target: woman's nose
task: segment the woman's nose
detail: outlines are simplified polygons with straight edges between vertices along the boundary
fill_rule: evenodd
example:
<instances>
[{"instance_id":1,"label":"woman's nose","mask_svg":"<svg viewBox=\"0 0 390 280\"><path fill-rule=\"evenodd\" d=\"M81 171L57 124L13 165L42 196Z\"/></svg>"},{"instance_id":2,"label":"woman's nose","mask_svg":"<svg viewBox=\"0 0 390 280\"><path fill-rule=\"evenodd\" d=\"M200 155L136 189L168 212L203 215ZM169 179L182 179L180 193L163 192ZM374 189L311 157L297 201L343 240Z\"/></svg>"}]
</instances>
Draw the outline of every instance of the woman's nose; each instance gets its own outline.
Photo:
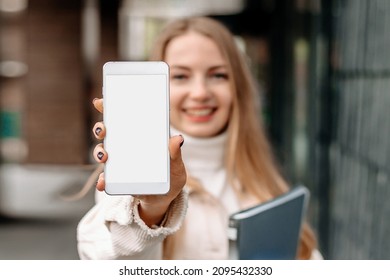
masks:
<instances>
[{"instance_id":1,"label":"woman's nose","mask_svg":"<svg viewBox=\"0 0 390 280\"><path fill-rule=\"evenodd\" d=\"M194 100L202 101L206 100L210 98L210 90L205 79L201 78L199 78L194 81L191 91L191 98L196 99Z\"/></svg>"}]
</instances>

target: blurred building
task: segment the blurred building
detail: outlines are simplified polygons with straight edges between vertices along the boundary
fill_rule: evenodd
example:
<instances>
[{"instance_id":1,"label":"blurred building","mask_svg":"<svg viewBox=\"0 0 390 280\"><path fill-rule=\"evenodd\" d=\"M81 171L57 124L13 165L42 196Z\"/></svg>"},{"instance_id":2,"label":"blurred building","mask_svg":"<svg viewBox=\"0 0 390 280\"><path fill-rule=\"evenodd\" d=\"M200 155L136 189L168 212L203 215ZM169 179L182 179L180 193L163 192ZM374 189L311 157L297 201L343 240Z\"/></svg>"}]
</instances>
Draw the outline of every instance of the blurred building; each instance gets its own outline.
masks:
<instances>
[{"instance_id":1,"label":"blurred building","mask_svg":"<svg viewBox=\"0 0 390 280\"><path fill-rule=\"evenodd\" d=\"M387 51L390 46L390 2L383 0L211 0L83 0L0 0L0 150L1 156L0 179L0 213L18 216L34 213L43 215L42 205L57 205L49 198L40 200L29 208L21 199L24 188L34 193L30 177L43 195L74 191L81 186L93 168L89 152L96 142L88 132L99 116L92 108L89 100L101 95L101 66L108 60L144 60L155 36L164 23L174 18L191 15L206 15L221 21L236 35L238 42L248 57L262 93L263 112L270 138L287 179L292 184L305 184L312 191L309 218L319 238L320 248L326 258L343 259L390 259L390 242L385 238L390 234L389 209L386 202L390 197L389 181L390 129L386 109L390 104L389 86L390 56ZM60 211L68 211L65 205Z\"/></svg>"},{"instance_id":2,"label":"blurred building","mask_svg":"<svg viewBox=\"0 0 390 280\"><path fill-rule=\"evenodd\" d=\"M333 12L336 16L334 35L335 48L332 67L333 84L332 113L332 135L330 149L330 167L329 220L330 224L329 249L334 258L381 259L390 259L390 243L387 238L390 234L390 206L388 202L390 195L390 126L388 109L390 105L390 37L390 1L363 1L336 1Z\"/></svg>"}]
</instances>

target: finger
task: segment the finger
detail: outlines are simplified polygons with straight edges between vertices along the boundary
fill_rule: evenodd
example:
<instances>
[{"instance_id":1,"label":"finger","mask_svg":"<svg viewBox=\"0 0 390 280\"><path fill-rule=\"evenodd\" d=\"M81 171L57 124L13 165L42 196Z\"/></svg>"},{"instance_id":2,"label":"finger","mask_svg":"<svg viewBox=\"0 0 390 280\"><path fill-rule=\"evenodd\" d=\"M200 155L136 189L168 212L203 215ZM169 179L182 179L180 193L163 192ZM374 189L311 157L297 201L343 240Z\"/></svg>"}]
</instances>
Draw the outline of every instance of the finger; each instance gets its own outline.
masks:
<instances>
[{"instance_id":1,"label":"finger","mask_svg":"<svg viewBox=\"0 0 390 280\"><path fill-rule=\"evenodd\" d=\"M181 146L183 145L184 141L184 139L182 135L177 135L179 136L174 136L170 138L169 142L169 146L170 156L172 160L177 160L177 159L181 160Z\"/></svg>"},{"instance_id":2,"label":"finger","mask_svg":"<svg viewBox=\"0 0 390 280\"><path fill-rule=\"evenodd\" d=\"M108 157L107 152L104 150L103 145L104 144L99 143L101 144L96 145L94 150L93 155L96 161L100 163L103 163L107 161Z\"/></svg>"},{"instance_id":3,"label":"finger","mask_svg":"<svg viewBox=\"0 0 390 280\"><path fill-rule=\"evenodd\" d=\"M183 136L179 135L171 138L170 139L169 143L170 159L171 157L170 164L171 187L172 191L177 194L182 188L185 184L186 180L186 172L184 164L181 155L181 148L184 142Z\"/></svg>"},{"instance_id":4,"label":"finger","mask_svg":"<svg viewBox=\"0 0 390 280\"><path fill-rule=\"evenodd\" d=\"M103 99L95 98L94 98L92 102L95 108L101 113L103 113Z\"/></svg>"},{"instance_id":5,"label":"finger","mask_svg":"<svg viewBox=\"0 0 390 280\"><path fill-rule=\"evenodd\" d=\"M97 181L96 185L96 189L99 191L104 191L105 189L105 183L104 172L100 174Z\"/></svg>"},{"instance_id":6,"label":"finger","mask_svg":"<svg viewBox=\"0 0 390 280\"><path fill-rule=\"evenodd\" d=\"M101 122L97 122L94 126L92 130L96 138L100 140L104 139L106 132L104 124Z\"/></svg>"}]
</instances>

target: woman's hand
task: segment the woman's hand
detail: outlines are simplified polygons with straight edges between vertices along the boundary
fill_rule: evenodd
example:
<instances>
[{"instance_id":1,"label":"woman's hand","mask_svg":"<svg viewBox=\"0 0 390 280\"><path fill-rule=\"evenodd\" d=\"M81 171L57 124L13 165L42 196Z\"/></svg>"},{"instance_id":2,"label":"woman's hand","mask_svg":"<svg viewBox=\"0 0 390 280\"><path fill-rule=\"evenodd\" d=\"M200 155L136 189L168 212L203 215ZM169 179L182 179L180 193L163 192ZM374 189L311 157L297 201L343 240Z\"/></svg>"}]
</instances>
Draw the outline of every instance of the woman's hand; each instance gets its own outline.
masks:
<instances>
[{"instance_id":1,"label":"woman's hand","mask_svg":"<svg viewBox=\"0 0 390 280\"><path fill-rule=\"evenodd\" d=\"M140 200L139 211L140 216L148 226L157 225L161 222L170 204L182 190L186 182L186 173L184 164L181 155L181 147L184 141L183 136L172 136L169 141L170 163L170 189L168 193L164 195L143 195L135 196ZM109 156L105 150L103 144L101 143L95 146L93 154L96 161L100 163L105 163ZM106 134L105 125L101 122L97 122L93 128L93 133L98 140L103 140ZM96 186L99 191L103 191L105 187L104 173L100 173ZM103 113L103 99L94 98L93 104L100 113Z\"/></svg>"}]
</instances>

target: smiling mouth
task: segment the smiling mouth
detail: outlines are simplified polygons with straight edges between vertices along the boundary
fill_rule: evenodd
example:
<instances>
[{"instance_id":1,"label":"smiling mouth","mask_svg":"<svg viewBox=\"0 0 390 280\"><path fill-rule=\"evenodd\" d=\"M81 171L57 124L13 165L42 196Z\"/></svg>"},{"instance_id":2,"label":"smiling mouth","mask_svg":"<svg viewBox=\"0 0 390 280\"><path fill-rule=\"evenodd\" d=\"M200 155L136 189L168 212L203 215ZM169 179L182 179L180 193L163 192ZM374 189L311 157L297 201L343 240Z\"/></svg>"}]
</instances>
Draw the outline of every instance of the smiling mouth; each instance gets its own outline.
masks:
<instances>
[{"instance_id":1,"label":"smiling mouth","mask_svg":"<svg viewBox=\"0 0 390 280\"><path fill-rule=\"evenodd\" d=\"M216 108L206 108L202 109L186 109L184 110L188 115L196 117L201 117L208 116L212 114L216 111Z\"/></svg>"}]
</instances>

